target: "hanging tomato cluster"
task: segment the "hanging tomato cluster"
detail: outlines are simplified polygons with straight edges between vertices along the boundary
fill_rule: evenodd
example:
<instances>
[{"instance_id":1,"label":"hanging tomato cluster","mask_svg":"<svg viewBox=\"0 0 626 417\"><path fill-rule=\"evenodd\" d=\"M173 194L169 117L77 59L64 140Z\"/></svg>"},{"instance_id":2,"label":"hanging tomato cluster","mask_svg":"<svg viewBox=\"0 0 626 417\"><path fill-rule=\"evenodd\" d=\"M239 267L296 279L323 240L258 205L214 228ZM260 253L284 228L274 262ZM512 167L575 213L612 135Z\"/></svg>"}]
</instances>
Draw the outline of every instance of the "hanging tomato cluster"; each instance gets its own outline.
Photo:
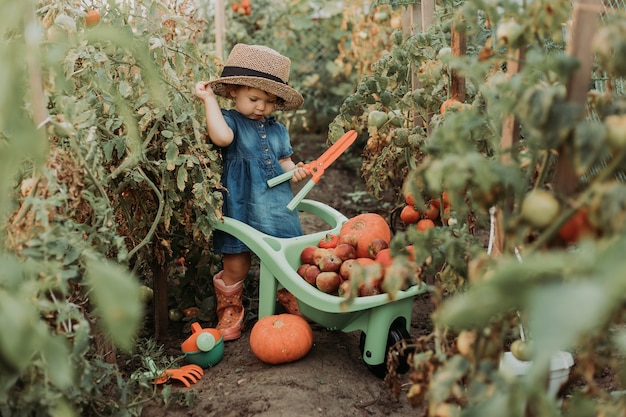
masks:
<instances>
[{"instance_id":1,"label":"hanging tomato cluster","mask_svg":"<svg viewBox=\"0 0 626 417\"><path fill-rule=\"evenodd\" d=\"M232 10L241 14L250 15L251 13L251 4L250 0L242 0L239 2L234 2L232 6Z\"/></svg>"},{"instance_id":2,"label":"hanging tomato cluster","mask_svg":"<svg viewBox=\"0 0 626 417\"><path fill-rule=\"evenodd\" d=\"M416 209L413 195L410 193L405 194L405 205L400 213L400 220L407 225L411 224L415 224L418 230L423 231L435 226L435 222L440 216L443 207L443 221L447 224L450 217L450 203L446 192L444 190L441 199L434 199L426 204L426 209L420 212Z\"/></svg>"}]
</instances>

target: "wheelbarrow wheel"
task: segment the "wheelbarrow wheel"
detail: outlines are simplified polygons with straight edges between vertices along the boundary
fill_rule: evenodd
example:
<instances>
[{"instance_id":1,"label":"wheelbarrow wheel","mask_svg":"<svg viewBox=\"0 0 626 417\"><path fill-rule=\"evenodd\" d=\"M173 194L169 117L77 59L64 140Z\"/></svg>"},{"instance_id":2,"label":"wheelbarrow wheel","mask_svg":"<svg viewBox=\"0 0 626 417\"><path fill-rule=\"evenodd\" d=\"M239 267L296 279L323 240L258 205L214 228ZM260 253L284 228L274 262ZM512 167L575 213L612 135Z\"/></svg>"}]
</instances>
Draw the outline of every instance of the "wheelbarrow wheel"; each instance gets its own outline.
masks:
<instances>
[{"instance_id":1,"label":"wheelbarrow wheel","mask_svg":"<svg viewBox=\"0 0 626 417\"><path fill-rule=\"evenodd\" d=\"M409 340L411 337L405 326L399 318L391 324L388 335L385 353L385 358L387 358L390 352L391 347L401 340ZM370 371L377 377L381 379L385 378L388 372L386 360L383 363L374 365L365 363ZM402 374L406 373L409 369L408 360L408 355L411 351L406 351L403 355L399 355L398 362L397 373ZM366 336L365 332L361 332L360 339L360 351L362 356L366 355L365 348L365 342Z\"/></svg>"}]
</instances>

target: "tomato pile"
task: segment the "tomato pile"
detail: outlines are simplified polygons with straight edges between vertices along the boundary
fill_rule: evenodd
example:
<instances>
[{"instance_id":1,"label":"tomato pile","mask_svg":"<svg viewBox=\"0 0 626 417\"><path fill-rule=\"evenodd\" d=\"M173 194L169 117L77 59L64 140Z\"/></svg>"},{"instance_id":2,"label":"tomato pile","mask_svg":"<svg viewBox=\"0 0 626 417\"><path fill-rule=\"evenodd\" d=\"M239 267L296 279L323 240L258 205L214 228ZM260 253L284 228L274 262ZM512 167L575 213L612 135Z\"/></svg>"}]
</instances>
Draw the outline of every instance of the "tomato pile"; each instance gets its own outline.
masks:
<instances>
[{"instance_id":1,"label":"tomato pile","mask_svg":"<svg viewBox=\"0 0 626 417\"><path fill-rule=\"evenodd\" d=\"M419 276L420 268L413 260L411 247L407 247L406 255L402 267L394 266L389 245L391 238L391 231L384 218L376 214L367 213L352 218L342 226L339 234L328 233L315 245L307 246L301 251L300 258L301 263L297 270L298 275L322 292L347 298L358 296L369 296L389 292L389 289L405 289L408 282L414 282Z\"/></svg>"},{"instance_id":2,"label":"tomato pile","mask_svg":"<svg viewBox=\"0 0 626 417\"><path fill-rule=\"evenodd\" d=\"M232 5L232 10L241 14L250 15L251 13L251 4L250 0L242 0L239 2L234 2Z\"/></svg>"},{"instance_id":3,"label":"tomato pile","mask_svg":"<svg viewBox=\"0 0 626 417\"><path fill-rule=\"evenodd\" d=\"M409 191L405 195L405 204L400 213L400 219L406 226L415 224L416 229L420 231L425 231L436 226L435 222L442 221L442 223L449 224L451 219L450 215L451 211L450 202L447 194L444 190L440 199L435 199L425 202L423 211L419 211L413 196Z\"/></svg>"}]
</instances>

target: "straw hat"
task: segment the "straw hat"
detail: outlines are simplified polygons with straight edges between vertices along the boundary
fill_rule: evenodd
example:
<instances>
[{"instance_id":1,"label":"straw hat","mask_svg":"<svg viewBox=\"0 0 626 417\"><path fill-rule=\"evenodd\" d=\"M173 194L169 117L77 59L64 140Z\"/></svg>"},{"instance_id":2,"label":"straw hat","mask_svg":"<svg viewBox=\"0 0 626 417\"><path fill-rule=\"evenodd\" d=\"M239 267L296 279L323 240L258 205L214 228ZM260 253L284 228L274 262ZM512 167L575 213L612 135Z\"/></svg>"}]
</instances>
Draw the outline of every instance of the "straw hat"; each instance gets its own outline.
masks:
<instances>
[{"instance_id":1,"label":"straw hat","mask_svg":"<svg viewBox=\"0 0 626 417\"><path fill-rule=\"evenodd\" d=\"M288 85L291 62L289 58L268 47L257 45L235 44L225 64L220 78L211 81L207 84L220 96L231 98L228 92L226 84L237 85L243 85L260 89L283 99L285 103L277 103L276 110L291 110L300 107L304 101L302 95Z\"/></svg>"}]
</instances>

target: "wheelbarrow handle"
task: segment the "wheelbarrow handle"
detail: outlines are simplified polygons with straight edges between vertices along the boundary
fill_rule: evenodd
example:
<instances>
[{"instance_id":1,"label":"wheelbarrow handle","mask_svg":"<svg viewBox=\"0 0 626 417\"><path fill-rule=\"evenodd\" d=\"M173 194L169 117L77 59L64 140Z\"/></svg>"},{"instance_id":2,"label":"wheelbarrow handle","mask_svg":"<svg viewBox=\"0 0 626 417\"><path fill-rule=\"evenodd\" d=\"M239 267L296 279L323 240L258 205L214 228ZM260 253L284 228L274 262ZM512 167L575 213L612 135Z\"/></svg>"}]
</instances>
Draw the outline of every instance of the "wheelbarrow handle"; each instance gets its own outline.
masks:
<instances>
[{"instance_id":1,"label":"wheelbarrow handle","mask_svg":"<svg viewBox=\"0 0 626 417\"><path fill-rule=\"evenodd\" d=\"M289 180L294 176L295 170L291 170L272 178L268 180L267 179L267 183L270 188Z\"/></svg>"},{"instance_id":2,"label":"wheelbarrow handle","mask_svg":"<svg viewBox=\"0 0 626 417\"><path fill-rule=\"evenodd\" d=\"M302 188L293 198L287 206L286 206L288 210L293 211L317 183L313 180L309 180Z\"/></svg>"}]
</instances>

